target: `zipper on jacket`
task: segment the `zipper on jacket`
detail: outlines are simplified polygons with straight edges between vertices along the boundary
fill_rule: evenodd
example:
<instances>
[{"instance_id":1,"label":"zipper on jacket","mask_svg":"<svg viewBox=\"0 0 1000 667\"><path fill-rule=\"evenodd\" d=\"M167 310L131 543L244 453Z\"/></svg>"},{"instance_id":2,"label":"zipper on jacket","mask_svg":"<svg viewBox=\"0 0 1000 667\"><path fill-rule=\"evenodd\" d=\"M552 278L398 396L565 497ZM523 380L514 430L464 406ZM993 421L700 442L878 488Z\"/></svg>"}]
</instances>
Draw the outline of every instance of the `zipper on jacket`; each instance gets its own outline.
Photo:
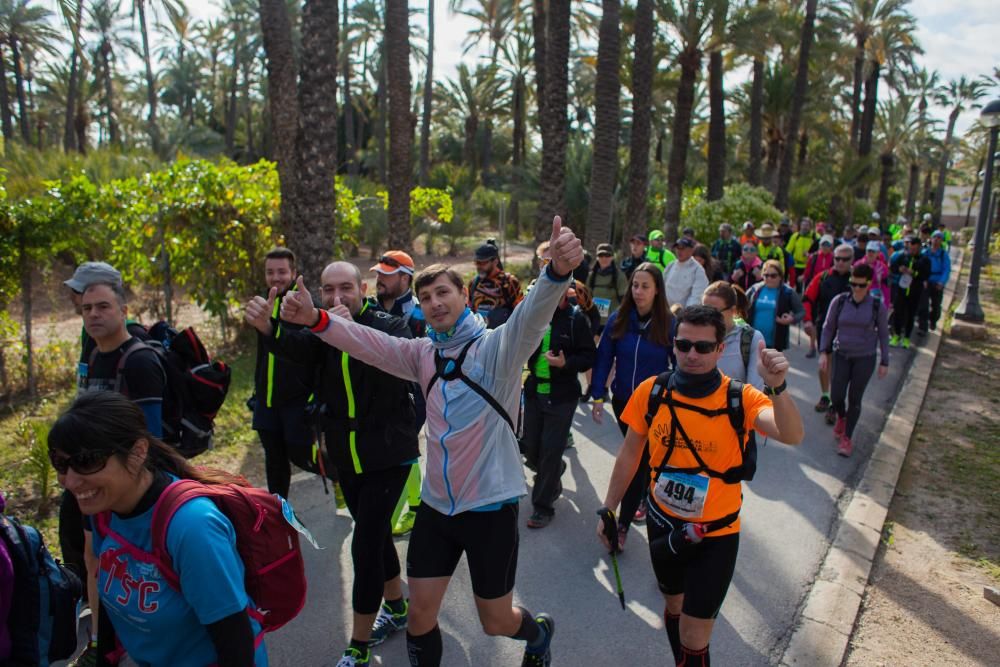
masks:
<instances>
[{"instance_id":1,"label":"zipper on jacket","mask_svg":"<svg viewBox=\"0 0 1000 667\"><path fill-rule=\"evenodd\" d=\"M363 472L357 449L357 433L353 426L356 422L356 406L349 366L350 357L347 352L342 352L341 364L347 402L349 434L349 446L355 473L360 474ZM368 303L366 300L358 314L358 317L367 310Z\"/></svg>"},{"instance_id":2,"label":"zipper on jacket","mask_svg":"<svg viewBox=\"0 0 1000 667\"><path fill-rule=\"evenodd\" d=\"M446 432L442 434L439 440L439 444L444 453L442 468L444 481L450 504L449 516L454 514L456 504L448 476L449 451L444 442L446 437L450 434L452 427L448 419L448 410L449 406L447 401L446 388L448 381L441 382L441 391L444 408L443 413L443 417L447 427Z\"/></svg>"},{"instance_id":3,"label":"zipper on jacket","mask_svg":"<svg viewBox=\"0 0 1000 667\"><path fill-rule=\"evenodd\" d=\"M273 394L274 384L275 362L275 354L268 352L266 407L273 408ZM280 310L281 297L277 297L275 301L272 313L272 319L278 319ZM276 339L280 337L281 328L279 324L275 334Z\"/></svg>"}]
</instances>

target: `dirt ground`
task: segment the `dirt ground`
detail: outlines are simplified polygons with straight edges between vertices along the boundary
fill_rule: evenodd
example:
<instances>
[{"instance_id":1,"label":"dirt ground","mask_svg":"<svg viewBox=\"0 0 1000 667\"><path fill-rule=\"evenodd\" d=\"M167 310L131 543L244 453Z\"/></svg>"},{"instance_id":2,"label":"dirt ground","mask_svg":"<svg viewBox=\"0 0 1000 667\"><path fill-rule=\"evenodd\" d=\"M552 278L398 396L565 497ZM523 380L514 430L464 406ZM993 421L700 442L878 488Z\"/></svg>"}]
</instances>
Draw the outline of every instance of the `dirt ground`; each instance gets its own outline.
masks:
<instances>
[{"instance_id":1,"label":"dirt ground","mask_svg":"<svg viewBox=\"0 0 1000 667\"><path fill-rule=\"evenodd\" d=\"M1000 588L1000 392L995 383L1000 374L1000 262L994 261L992 271L984 273L980 292L990 329L990 339L982 342L965 342L946 337L940 347L932 379L895 495L845 663L849 665L1000 665L1000 606L984 598L984 586ZM959 294L959 301L966 282L962 279Z\"/></svg>"}]
</instances>

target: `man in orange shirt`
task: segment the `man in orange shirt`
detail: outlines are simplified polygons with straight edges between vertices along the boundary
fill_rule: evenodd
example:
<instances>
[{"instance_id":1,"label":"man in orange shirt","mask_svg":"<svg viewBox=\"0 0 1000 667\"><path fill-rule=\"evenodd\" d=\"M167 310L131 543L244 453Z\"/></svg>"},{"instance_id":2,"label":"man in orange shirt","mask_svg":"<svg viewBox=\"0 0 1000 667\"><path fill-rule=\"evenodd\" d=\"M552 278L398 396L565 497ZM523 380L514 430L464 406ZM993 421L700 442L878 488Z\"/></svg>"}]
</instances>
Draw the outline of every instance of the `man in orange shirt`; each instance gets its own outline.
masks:
<instances>
[{"instance_id":1,"label":"man in orange shirt","mask_svg":"<svg viewBox=\"0 0 1000 667\"><path fill-rule=\"evenodd\" d=\"M731 420L734 413L728 404L730 379L719 372L717 363L724 350L725 323L719 310L704 306L691 306L679 311L675 348L677 371L648 379L636 387L621 417L629 427L616 461L600 516L607 516L618 505L639 464L648 437L651 466L647 526L653 569L665 601L664 621L676 663L692 667L709 666L709 643L714 623L734 574L739 539L739 512L742 501L741 480L753 477L745 463L754 462L756 449L749 437L741 439ZM765 383L765 393L747 384L735 395L744 415L739 429L749 435L751 430L788 444L800 444L804 434L801 416L786 389L785 377L790 365L782 353L761 345L758 370ZM597 532L605 548L612 549L602 521ZM650 395L655 390L660 398L651 402Z\"/></svg>"}]
</instances>

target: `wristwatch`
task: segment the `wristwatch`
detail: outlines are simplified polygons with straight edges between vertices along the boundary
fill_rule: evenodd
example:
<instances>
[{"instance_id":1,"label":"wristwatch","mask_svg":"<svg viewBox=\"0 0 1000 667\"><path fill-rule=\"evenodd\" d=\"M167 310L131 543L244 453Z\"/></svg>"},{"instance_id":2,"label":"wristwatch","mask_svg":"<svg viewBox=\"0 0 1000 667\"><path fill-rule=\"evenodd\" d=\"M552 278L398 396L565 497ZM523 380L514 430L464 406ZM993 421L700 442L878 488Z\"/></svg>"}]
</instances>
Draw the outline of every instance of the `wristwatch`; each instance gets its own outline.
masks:
<instances>
[{"instance_id":1,"label":"wristwatch","mask_svg":"<svg viewBox=\"0 0 1000 667\"><path fill-rule=\"evenodd\" d=\"M780 385L776 387L772 387L767 385L764 386L764 393L769 396L777 396L784 392L787 388L787 381L783 381Z\"/></svg>"}]
</instances>

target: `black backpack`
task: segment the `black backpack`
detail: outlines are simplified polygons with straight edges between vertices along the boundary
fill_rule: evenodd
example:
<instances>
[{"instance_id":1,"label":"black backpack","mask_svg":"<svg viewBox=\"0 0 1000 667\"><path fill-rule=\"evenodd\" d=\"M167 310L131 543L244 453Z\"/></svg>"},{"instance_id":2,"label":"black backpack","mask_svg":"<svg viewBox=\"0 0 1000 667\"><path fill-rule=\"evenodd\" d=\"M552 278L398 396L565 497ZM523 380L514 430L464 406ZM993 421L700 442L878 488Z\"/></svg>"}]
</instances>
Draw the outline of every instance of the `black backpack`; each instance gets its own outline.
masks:
<instances>
[{"instance_id":1,"label":"black backpack","mask_svg":"<svg viewBox=\"0 0 1000 667\"><path fill-rule=\"evenodd\" d=\"M9 664L46 667L52 662L70 658L77 648L77 606L83 588L78 577L52 557L38 531L33 527L22 525L19 521L0 512L0 541L10 556L13 565L14 583L11 608L7 623L12 644ZM0 511L4 505L0 496Z\"/></svg>"},{"instance_id":2,"label":"black backpack","mask_svg":"<svg viewBox=\"0 0 1000 667\"><path fill-rule=\"evenodd\" d=\"M120 357L116 371L115 390L128 397L128 388L123 376L123 371L129 357L137 352L149 351L155 354L157 361L164 373L166 388L163 407L163 441L173 445L185 458L192 458L212 447L215 416L224 403L231 381L231 370L224 362L210 358L204 345L193 329L189 327L178 332L164 322L158 322L149 328L150 340L135 343ZM93 365L97 352L96 347L89 362Z\"/></svg>"},{"instance_id":3,"label":"black backpack","mask_svg":"<svg viewBox=\"0 0 1000 667\"><path fill-rule=\"evenodd\" d=\"M748 325L741 326L740 341L740 348L741 356L746 373L749 375L749 369L752 347L752 343L755 332L754 328Z\"/></svg>"},{"instance_id":4,"label":"black backpack","mask_svg":"<svg viewBox=\"0 0 1000 667\"><path fill-rule=\"evenodd\" d=\"M689 474L705 473L709 476L717 478L729 484L752 480L755 474L757 465L757 447L755 433L752 429L748 435L744 426L745 416L743 405L743 382L731 378L727 391L726 407L718 410L709 410L673 399L671 385L672 371L667 371L658 375L650 393L645 419L648 426L652 425L653 419L662 405L666 404L671 412L671 430L670 441L667 452L664 456L663 462L668 461L676 445L676 436L679 431L681 436L688 440L676 415L675 405L711 417L727 415L732 427L736 432L743 463L723 471L715 471L706 465L694 447L688 448L698 463L698 467L681 469L669 467L671 471ZM666 470L669 466L661 462L659 471Z\"/></svg>"},{"instance_id":5,"label":"black backpack","mask_svg":"<svg viewBox=\"0 0 1000 667\"><path fill-rule=\"evenodd\" d=\"M499 402L480 385L469 378L462 372L462 365L469 349L479 338L474 338L464 345L458 356L453 359L444 356L438 352L435 356L436 369L424 392L424 397L429 397L430 392L437 379L441 378L446 381L460 380L481 397L504 419L513 432L517 433L512 418Z\"/></svg>"}]
</instances>

